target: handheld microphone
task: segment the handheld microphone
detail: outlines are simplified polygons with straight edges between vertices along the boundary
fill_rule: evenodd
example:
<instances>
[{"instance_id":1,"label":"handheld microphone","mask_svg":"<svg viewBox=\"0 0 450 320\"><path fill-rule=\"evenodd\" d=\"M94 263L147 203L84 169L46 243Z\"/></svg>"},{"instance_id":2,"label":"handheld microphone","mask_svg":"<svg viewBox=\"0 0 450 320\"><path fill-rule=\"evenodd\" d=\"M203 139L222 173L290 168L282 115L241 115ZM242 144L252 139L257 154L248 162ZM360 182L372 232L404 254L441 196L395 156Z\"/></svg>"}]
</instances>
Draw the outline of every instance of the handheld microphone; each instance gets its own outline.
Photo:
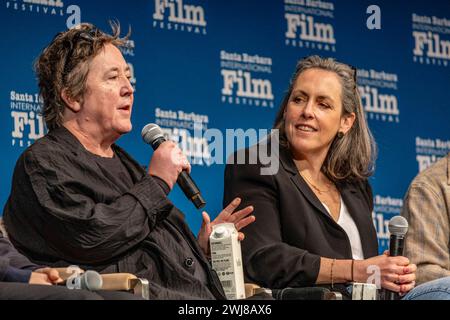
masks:
<instances>
[{"instance_id":1,"label":"handheld microphone","mask_svg":"<svg viewBox=\"0 0 450 320\"><path fill-rule=\"evenodd\" d=\"M404 247L405 236L408 230L408 222L404 217L400 216L394 216L389 222L390 241L389 250L390 256L402 256ZM385 300L395 300L399 299L399 294L390 290L386 290L385 295Z\"/></svg>"},{"instance_id":2,"label":"handheld microphone","mask_svg":"<svg viewBox=\"0 0 450 320\"><path fill-rule=\"evenodd\" d=\"M177 182L183 192L188 199L194 204L197 209L199 209L205 206L206 202L202 196L197 186L187 171L183 170L178 177ZM153 150L155 150L166 140L161 129L158 125L152 123L145 125L142 130L141 134L144 141L152 146Z\"/></svg>"},{"instance_id":3,"label":"handheld microphone","mask_svg":"<svg viewBox=\"0 0 450 320\"><path fill-rule=\"evenodd\" d=\"M101 290L103 285L103 280L101 276L97 271L89 270L79 275L74 275L68 278L66 284L67 288L72 289L79 289L93 291Z\"/></svg>"}]
</instances>

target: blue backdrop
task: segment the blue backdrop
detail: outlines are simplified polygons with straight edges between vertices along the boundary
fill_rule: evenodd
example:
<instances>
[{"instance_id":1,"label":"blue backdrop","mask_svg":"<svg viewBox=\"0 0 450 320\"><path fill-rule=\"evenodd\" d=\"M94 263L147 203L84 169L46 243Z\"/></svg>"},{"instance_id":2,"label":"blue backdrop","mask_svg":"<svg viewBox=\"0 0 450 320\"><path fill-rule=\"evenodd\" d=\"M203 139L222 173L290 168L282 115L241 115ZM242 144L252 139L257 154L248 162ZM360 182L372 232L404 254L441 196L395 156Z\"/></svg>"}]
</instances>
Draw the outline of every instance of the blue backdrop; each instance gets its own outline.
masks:
<instances>
[{"instance_id":1,"label":"blue backdrop","mask_svg":"<svg viewBox=\"0 0 450 320\"><path fill-rule=\"evenodd\" d=\"M2 63L0 78L0 141L2 177L0 185L0 203L5 204L9 192L14 164L25 148L46 132L39 112L41 108L36 82L32 67L34 60L57 32L72 27L79 22L90 22L109 32L108 20L118 20L126 33L129 25L132 31L129 47L123 53L133 71L133 82L136 88L132 131L117 142L131 153L141 164L147 165L151 156L151 149L143 143L140 136L141 127L150 122L159 123L172 138L178 141L193 163L192 174L207 200L207 210L213 217L222 209L224 158L240 144L226 150L211 150L212 139L202 137L192 138L195 127L201 131L214 128L225 134L226 129L269 129L298 59L311 54L335 57L358 68L358 80L366 115L379 147L376 173L371 180L375 199L374 222L377 228L382 251L386 246L387 222L391 216L399 213L407 187L415 175L450 150L450 134L448 110L450 98L450 1L397 1L288 0L224 0L220 1L178 0L93 1L75 0L5 0L1 2L0 15L4 39L0 56ZM169 196L184 213L195 234L201 224L201 216L176 187Z\"/></svg>"}]
</instances>

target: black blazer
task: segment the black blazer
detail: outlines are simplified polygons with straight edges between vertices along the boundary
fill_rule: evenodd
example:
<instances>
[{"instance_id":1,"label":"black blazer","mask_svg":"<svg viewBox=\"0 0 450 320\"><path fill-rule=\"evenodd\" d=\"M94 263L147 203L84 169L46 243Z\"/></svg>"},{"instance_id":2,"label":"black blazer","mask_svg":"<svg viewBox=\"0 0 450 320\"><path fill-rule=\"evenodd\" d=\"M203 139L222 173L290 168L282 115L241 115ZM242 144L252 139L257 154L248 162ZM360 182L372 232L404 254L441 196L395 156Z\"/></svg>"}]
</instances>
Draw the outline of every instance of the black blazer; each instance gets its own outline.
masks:
<instances>
[{"instance_id":1,"label":"black blazer","mask_svg":"<svg viewBox=\"0 0 450 320\"><path fill-rule=\"evenodd\" d=\"M243 230L246 237L242 244L245 275L247 280L269 288L313 286L318 276L320 265L320 257L343 259L352 259L350 243L346 232L335 222L298 172L289 150L280 146L278 174L270 175L260 175L261 164L228 164L225 170L224 205L229 203L236 196L242 197L241 207L253 204L256 221ZM371 188L367 181L350 183L338 183L337 187L360 233L364 257L369 258L378 254L377 236L372 219L373 202ZM245 153L248 160L249 149L245 149Z\"/></svg>"}]
</instances>

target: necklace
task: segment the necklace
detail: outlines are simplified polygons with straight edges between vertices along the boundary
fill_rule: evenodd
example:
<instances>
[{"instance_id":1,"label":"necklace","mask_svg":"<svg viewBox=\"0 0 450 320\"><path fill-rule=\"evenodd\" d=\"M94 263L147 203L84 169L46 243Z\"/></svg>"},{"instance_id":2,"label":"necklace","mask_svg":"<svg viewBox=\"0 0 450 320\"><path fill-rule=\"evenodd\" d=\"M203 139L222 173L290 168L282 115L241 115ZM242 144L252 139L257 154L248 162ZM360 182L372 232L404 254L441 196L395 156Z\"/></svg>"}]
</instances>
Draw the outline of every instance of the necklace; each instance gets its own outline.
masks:
<instances>
[{"instance_id":1,"label":"necklace","mask_svg":"<svg viewBox=\"0 0 450 320\"><path fill-rule=\"evenodd\" d=\"M308 179L299 171L300 174L305 181L312 187L321 195L323 194L321 193L328 193L331 189L331 183L330 186L328 189L324 190L319 189L319 188L315 185Z\"/></svg>"}]
</instances>

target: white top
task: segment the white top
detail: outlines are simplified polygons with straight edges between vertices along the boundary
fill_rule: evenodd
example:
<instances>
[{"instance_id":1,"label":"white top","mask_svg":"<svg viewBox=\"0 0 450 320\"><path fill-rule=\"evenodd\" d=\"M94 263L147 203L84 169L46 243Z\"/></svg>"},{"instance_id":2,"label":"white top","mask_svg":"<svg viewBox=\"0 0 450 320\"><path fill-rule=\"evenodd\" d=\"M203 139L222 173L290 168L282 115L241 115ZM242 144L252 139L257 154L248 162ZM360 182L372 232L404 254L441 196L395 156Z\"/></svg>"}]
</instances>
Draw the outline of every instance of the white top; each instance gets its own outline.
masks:
<instances>
[{"instance_id":1,"label":"white top","mask_svg":"<svg viewBox=\"0 0 450 320\"><path fill-rule=\"evenodd\" d=\"M353 259L358 260L363 260L364 256L362 246L360 235L356 225L353 219L349 213L347 208L341 197L340 199L341 204L340 208L340 212L337 224L343 228L347 235L350 241ZM322 202L323 205L330 214L331 213L327 205Z\"/></svg>"}]
</instances>

